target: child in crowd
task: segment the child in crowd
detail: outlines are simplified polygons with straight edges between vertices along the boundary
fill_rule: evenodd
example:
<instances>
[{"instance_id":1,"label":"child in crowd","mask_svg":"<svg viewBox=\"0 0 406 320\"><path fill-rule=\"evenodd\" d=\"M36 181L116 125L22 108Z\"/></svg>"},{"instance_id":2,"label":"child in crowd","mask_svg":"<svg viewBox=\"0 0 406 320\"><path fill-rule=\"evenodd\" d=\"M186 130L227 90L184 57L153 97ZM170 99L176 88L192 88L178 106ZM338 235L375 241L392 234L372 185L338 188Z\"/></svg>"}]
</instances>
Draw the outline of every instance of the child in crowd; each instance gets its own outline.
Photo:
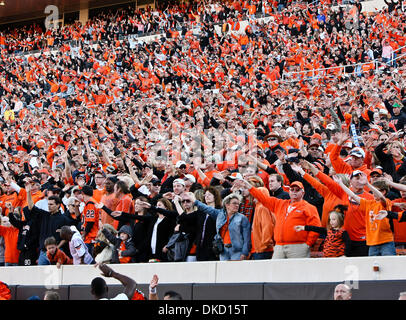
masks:
<instances>
[{"instance_id":1,"label":"child in crowd","mask_svg":"<svg viewBox=\"0 0 406 320\"><path fill-rule=\"evenodd\" d=\"M340 257L347 256L350 246L350 239L348 233L343 229L344 221L344 213L348 206L341 205L337 205L334 210L329 213L329 218L327 228L305 225L307 226L300 225L296 225L294 229L298 232L303 231L311 231L319 233L326 237L324 241L323 248L323 257Z\"/></svg>"},{"instance_id":2,"label":"child in crowd","mask_svg":"<svg viewBox=\"0 0 406 320\"><path fill-rule=\"evenodd\" d=\"M136 251L136 249L132 240L132 231L130 226L125 225L120 228L118 233L118 237L114 236L107 228L103 228L102 232L109 241L113 244L115 249L113 252L112 263L126 263L135 262L134 258Z\"/></svg>"},{"instance_id":3,"label":"child in crowd","mask_svg":"<svg viewBox=\"0 0 406 320\"><path fill-rule=\"evenodd\" d=\"M49 237L45 239L44 245L46 249L47 253L47 256L51 264L57 266L59 269L61 265L72 264L72 259L67 256L64 252L57 247L57 243L55 238L53 237Z\"/></svg>"}]
</instances>

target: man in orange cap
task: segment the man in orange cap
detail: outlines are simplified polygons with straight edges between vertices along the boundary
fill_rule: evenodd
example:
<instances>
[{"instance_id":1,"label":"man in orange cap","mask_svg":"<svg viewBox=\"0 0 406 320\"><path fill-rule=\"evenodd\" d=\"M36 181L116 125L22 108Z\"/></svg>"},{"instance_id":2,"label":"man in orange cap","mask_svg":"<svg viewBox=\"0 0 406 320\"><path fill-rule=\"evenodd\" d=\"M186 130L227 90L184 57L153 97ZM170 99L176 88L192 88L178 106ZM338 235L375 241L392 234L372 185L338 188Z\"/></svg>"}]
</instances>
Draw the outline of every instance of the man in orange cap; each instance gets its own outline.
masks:
<instances>
[{"instance_id":1,"label":"man in orange cap","mask_svg":"<svg viewBox=\"0 0 406 320\"><path fill-rule=\"evenodd\" d=\"M302 182L297 181L291 182L289 193L290 199L279 199L271 196L267 196L262 193L258 189L253 187L248 181L241 180L241 185L249 190L250 194L259 201L273 213L275 214L276 220L274 235L275 245L274 250L273 259L302 258L310 257L310 247L314 244L318 237L317 233L304 231L296 232L293 226L300 221L306 225L321 226L319 215L316 207L303 200L305 192Z\"/></svg>"}]
</instances>

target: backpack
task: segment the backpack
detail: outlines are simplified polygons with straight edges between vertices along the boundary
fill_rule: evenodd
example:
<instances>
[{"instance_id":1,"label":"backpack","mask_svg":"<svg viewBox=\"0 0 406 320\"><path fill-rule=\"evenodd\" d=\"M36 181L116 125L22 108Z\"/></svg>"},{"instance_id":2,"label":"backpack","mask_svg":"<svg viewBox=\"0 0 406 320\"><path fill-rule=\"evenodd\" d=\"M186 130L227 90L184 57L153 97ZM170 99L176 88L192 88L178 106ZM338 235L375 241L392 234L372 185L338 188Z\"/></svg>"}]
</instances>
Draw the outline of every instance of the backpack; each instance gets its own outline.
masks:
<instances>
[{"instance_id":1,"label":"backpack","mask_svg":"<svg viewBox=\"0 0 406 320\"><path fill-rule=\"evenodd\" d=\"M188 234L187 234L183 232L177 232L179 233L174 233L169 240L166 246L168 250L167 255L168 261L178 262L181 261L185 261L188 251L189 245L189 241Z\"/></svg>"}]
</instances>

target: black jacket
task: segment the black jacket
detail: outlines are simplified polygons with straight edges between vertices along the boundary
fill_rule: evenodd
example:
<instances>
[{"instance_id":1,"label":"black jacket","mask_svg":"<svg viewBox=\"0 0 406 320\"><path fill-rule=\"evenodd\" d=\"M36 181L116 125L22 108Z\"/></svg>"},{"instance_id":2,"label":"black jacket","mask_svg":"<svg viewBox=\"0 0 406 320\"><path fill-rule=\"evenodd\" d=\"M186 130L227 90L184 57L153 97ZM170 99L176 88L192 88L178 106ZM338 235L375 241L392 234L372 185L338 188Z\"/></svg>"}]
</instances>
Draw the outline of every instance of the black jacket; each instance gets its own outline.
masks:
<instances>
[{"instance_id":1,"label":"black jacket","mask_svg":"<svg viewBox=\"0 0 406 320\"><path fill-rule=\"evenodd\" d=\"M290 199L290 196L288 192L284 191L282 187L281 187L275 191L274 192L270 191L270 196L277 197L275 198L282 199Z\"/></svg>"},{"instance_id":2,"label":"black jacket","mask_svg":"<svg viewBox=\"0 0 406 320\"><path fill-rule=\"evenodd\" d=\"M26 220L36 220L39 225L39 250L45 250L44 242L46 238L53 236L57 241L58 244L61 241L60 234L57 230L66 225L70 226L71 222L61 211L55 214L51 214L47 211L37 208L39 207L34 206L30 211L27 206L23 209Z\"/></svg>"},{"instance_id":3,"label":"black jacket","mask_svg":"<svg viewBox=\"0 0 406 320\"><path fill-rule=\"evenodd\" d=\"M168 261L167 256L162 250L168 242L169 239L173 233L176 223L176 217L179 215L174 211L170 211L152 206L148 212L152 214L143 215L139 215L131 214L123 212L121 216L123 220L135 220L142 221L147 227L146 238L148 246L148 259L151 258L157 259L161 261ZM157 227L157 231L155 249L155 255L152 254L151 243L154 227L159 217L154 213L160 213L165 216L163 220L159 223Z\"/></svg>"},{"instance_id":4,"label":"black jacket","mask_svg":"<svg viewBox=\"0 0 406 320\"><path fill-rule=\"evenodd\" d=\"M119 235L122 232L128 233L129 237L125 242L124 244L125 248L126 249L121 252L122 257L131 257L131 258L130 262L134 262L135 256L137 251L135 247L131 237L132 235L131 227L125 225L119 230L119 234L117 236L116 236L111 233L106 229L103 229L102 232L109 241L114 245L114 249L112 254L112 258L111 262L114 263L120 263L118 252L120 250L123 241L119 238Z\"/></svg>"},{"instance_id":5,"label":"black jacket","mask_svg":"<svg viewBox=\"0 0 406 320\"><path fill-rule=\"evenodd\" d=\"M23 221L16 218L12 212L9 215L9 221L15 228L19 229L19 233L17 243L17 249L21 251L38 251L39 231L39 226L37 220L25 220Z\"/></svg>"},{"instance_id":6,"label":"black jacket","mask_svg":"<svg viewBox=\"0 0 406 320\"><path fill-rule=\"evenodd\" d=\"M137 250L135 257L135 262L148 262L150 254L150 244L148 241L148 232L149 224L151 220L145 216L138 215L126 213L122 213L122 215L118 217L111 217L119 221L119 231L122 226L127 225L131 226L132 230L132 240ZM102 207L104 211L111 216L112 210L111 210L105 206ZM134 222L135 218L139 221Z\"/></svg>"},{"instance_id":7,"label":"black jacket","mask_svg":"<svg viewBox=\"0 0 406 320\"><path fill-rule=\"evenodd\" d=\"M213 251L212 247L213 247L212 243L216 232L216 224L215 220L208 215L199 210L197 210L188 214L184 213L178 216L178 222L180 225L180 230L188 234L190 239L189 250L190 250L194 243L196 246L196 259L199 261L209 261L216 260L216 257Z\"/></svg>"}]
</instances>

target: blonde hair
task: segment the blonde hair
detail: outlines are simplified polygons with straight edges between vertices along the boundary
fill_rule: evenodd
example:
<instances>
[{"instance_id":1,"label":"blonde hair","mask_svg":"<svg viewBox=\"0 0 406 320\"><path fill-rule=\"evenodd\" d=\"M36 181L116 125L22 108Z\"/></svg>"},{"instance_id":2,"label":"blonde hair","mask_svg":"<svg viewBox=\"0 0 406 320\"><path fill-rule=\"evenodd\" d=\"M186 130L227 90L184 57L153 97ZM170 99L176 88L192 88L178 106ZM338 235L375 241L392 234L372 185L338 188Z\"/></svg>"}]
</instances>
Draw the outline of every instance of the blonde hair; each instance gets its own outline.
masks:
<instances>
[{"instance_id":1,"label":"blonde hair","mask_svg":"<svg viewBox=\"0 0 406 320\"><path fill-rule=\"evenodd\" d=\"M134 182L132 178L127 174L123 174L117 177L117 179L122 181L126 183L129 189L132 185L134 185Z\"/></svg>"},{"instance_id":2,"label":"blonde hair","mask_svg":"<svg viewBox=\"0 0 406 320\"><path fill-rule=\"evenodd\" d=\"M108 230L110 233L116 236L118 233L116 229L111 225L107 223L103 225L102 228L100 228L98 233L96 239L110 244L110 242L105 236L102 231L104 229Z\"/></svg>"}]
</instances>

